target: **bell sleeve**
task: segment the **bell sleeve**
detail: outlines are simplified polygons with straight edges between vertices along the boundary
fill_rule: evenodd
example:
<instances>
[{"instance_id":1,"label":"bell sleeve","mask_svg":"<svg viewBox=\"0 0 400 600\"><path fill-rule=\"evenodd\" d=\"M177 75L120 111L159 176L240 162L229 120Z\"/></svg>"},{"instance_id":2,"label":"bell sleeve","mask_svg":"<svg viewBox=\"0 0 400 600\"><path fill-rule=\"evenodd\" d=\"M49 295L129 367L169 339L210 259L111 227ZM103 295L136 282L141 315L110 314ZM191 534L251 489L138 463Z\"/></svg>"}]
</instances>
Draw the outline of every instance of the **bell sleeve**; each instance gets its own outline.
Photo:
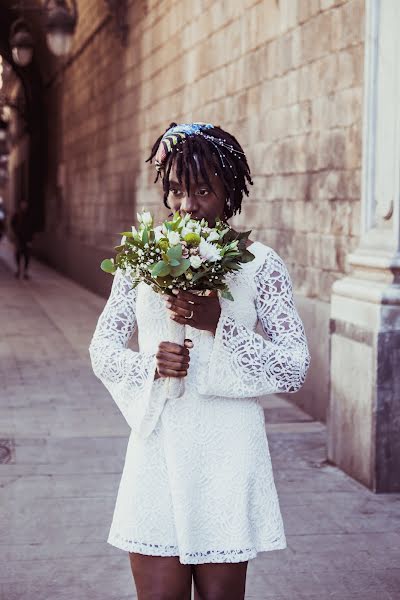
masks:
<instances>
[{"instance_id":1,"label":"bell sleeve","mask_svg":"<svg viewBox=\"0 0 400 600\"><path fill-rule=\"evenodd\" d=\"M255 301L257 316L268 339L237 321L223 306L212 344L205 375L202 380L201 393L209 395L240 398L260 396L275 393L292 393L298 391L303 384L310 362L310 357L304 327L294 304L292 284L287 268L278 254L272 250L257 270L255 277L256 294ZM232 302L241 302L239 298ZM226 300L225 305L230 301Z\"/></svg>"},{"instance_id":2,"label":"bell sleeve","mask_svg":"<svg viewBox=\"0 0 400 600\"><path fill-rule=\"evenodd\" d=\"M133 351L128 348L128 343L137 327L135 308L137 293L137 288L133 288L129 280L120 269L116 270L109 298L98 320L89 348L89 353L94 374L102 381L116 403L132 431L142 437L147 437L153 430L163 409L166 397L164 391L165 387L163 378L154 380L156 369L156 355Z\"/></svg>"}]
</instances>

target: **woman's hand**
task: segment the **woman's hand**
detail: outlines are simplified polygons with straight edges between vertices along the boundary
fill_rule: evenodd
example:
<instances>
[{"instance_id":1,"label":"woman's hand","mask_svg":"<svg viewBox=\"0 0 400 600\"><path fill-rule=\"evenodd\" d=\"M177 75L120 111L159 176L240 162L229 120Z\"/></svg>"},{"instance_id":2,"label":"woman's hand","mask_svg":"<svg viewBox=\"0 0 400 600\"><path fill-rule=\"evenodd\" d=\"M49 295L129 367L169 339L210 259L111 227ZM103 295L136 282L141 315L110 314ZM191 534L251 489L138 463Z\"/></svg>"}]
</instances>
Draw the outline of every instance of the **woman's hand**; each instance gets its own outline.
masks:
<instances>
[{"instance_id":1,"label":"woman's hand","mask_svg":"<svg viewBox=\"0 0 400 600\"><path fill-rule=\"evenodd\" d=\"M185 339L184 346L175 343L163 341L159 343L158 350L156 354L157 364L154 380L162 377L183 377L187 375L190 359L188 347L189 348L193 347L193 342L189 339Z\"/></svg>"},{"instance_id":2,"label":"woman's hand","mask_svg":"<svg viewBox=\"0 0 400 600\"><path fill-rule=\"evenodd\" d=\"M164 297L167 309L171 311L171 318L177 322L185 325L187 324L197 329L209 331L214 334L217 327L221 312L220 304L217 292L213 291L207 296L200 296L180 290L175 296L168 295ZM193 310L193 315L190 319L184 317L189 317Z\"/></svg>"}]
</instances>

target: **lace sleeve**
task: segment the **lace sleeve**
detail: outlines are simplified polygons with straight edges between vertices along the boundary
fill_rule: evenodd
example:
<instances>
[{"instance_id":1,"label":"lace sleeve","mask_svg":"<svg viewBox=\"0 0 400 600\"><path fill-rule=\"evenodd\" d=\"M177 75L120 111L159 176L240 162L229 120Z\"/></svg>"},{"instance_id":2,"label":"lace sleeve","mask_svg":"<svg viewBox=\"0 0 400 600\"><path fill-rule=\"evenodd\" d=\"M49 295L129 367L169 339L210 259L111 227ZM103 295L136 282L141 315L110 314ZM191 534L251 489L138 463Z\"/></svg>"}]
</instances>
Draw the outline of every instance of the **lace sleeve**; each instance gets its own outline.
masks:
<instances>
[{"instance_id":1,"label":"lace sleeve","mask_svg":"<svg viewBox=\"0 0 400 600\"><path fill-rule=\"evenodd\" d=\"M304 327L296 309L293 298L292 284L287 268L277 253L273 250L258 269L255 278L257 292L255 302L258 316L267 339L237 321L230 315L221 314L215 334L208 365L207 376L203 382L202 393L230 397L252 397L281 392L291 393L298 391L303 384L310 362L310 357Z\"/></svg>"},{"instance_id":2,"label":"lace sleeve","mask_svg":"<svg viewBox=\"0 0 400 600\"><path fill-rule=\"evenodd\" d=\"M116 403L132 430L141 436L146 437L154 428L162 411L165 401L165 397L162 378L154 380L156 365L155 354L146 354L142 352L136 352L126 347L136 328L135 306L137 293L137 288L132 289L128 279L119 268L115 274L109 298L100 316L89 347L89 352L94 373L103 383Z\"/></svg>"}]
</instances>

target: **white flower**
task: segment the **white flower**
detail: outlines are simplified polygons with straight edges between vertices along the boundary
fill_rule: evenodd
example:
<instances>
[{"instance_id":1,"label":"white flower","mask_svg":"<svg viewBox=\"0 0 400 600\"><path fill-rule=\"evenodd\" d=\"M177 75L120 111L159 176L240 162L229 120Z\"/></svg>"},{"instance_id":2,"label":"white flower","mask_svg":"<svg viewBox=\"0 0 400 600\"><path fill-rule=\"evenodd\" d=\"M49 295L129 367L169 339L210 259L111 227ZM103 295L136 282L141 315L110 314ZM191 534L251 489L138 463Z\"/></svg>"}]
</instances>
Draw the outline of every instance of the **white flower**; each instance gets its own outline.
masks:
<instances>
[{"instance_id":1,"label":"white flower","mask_svg":"<svg viewBox=\"0 0 400 600\"><path fill-rule=\"evenodd\" d=\"M221 259L220 250L213 244L207 241L202 238L199 245L199 251L200 255L203 259L208 261L213 262L217 261Z\"/></svg>"},{"instance_id":2,"label":"white flower","mask_svg":"<svg viewBox=\"0 0 400 600\"><path fill-rule=\"evenodd\" d=\"M153 221L152 216L150 212L144 212L142 213L137 213L137 217L139 222L143 223L143 225L147 226L151 226Z\"/></svg>"},{"instance_id":3,"label":"white flower","mask_svg":"<svg viewBox=\"0 0 400 600\"><path fill-rule=\"evenodd\" d=\"M202 260L200 256L196 255L191 255L189 258L191 266L196 269L200 267L202 263Z\"/></svg>"},{"instance_id":4,"label":"white flower","mask_svg":"<svg viewBox=\"0 0 400 600\"><path fill-rule=\"evenodd\" d=\"M190 218L190 213L186 213L181 219L181 224L186 224L188 220L189 221L191 217Z\"/></svg>"},{"instance_id":5,"label":"white flower","mask_svg":"<svg viewBox=\"0 0 400 600\"><path fill-rule=\"evenodd\" d=\"M192 233L192 230L185 226L184 226L181 231L181 235L183 239L187 234Z\"/></svg>"},{"instance_id":6,"label":"white flower","mask_svg":"<svg viewBox=\"0 0 400 600\"><path fill-rule=\"evenodd\" d=\"M126 242L127 237L124 235L123 235L121 239L121 245L124 245Z\"/></svg>"},{"instance_id":7,"label":"white flower","mask_svg":"<svg viewBox=\"0 0 400 600\"><path fill-rule=\"evenodd\" d=\"M157 242L163 237L164 237L163 231L162 230L162 226L158 226L154 228L155 240Z\"/></svg>"},{"instance_id":8,"label":"white flower","mask_svg":"<svg viewBox=\"0 0 400 600\"><path fill-rule=\"evenodd\" d=\"M131 227L132 233L133 235L137 235L138 232L135 226L133 226Z\"/></svg>"},{"instance_id":9,"label":"white flower","mask_svg":"<svg viewBox=\"0 0 400 600\"><path fill-rule=\"evenodd\" d=\"M169 231L167 235L168 240L171 245L176 245L180 243L180 234L174 231Z\"/></svg>"},{"instance_id":10,"label":"white flower","mask_svg":"<svg viewBox=\"0 0 400 600\"><path fill-rule=\"evenodd\" d=\"M201 232L201 226L199 222L193 219L186 223L185 229L189 230L187 232L187 233L191 233L194 232L200 234Z\"/></svg>"},{"instance_id":11,"label":"white flower","mask_svg":"<svg viewBox=\"0 0 400 600\"><path fill-rule=\"evenodd\" d=\"M217 241L219 240L219 236L220 237L218 232L214 230L211 230L207 238L207 240L208 242Z\"/></svg>"}]
</instances>

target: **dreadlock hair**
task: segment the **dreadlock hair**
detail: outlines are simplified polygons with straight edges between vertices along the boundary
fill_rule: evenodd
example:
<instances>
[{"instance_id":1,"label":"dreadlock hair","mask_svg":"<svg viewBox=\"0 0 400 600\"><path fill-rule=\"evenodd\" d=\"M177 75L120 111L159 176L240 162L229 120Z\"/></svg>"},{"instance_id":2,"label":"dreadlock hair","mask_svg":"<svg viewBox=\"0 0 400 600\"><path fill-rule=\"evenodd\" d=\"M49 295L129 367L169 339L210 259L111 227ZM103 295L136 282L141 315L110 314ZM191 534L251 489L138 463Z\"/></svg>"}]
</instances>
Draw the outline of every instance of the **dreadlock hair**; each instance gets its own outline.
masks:
<instances>
[{"instance_id":1,"label":"dreadlock hair","mask_svg":"<svg viewBox=\"0 0 400 600\"><path fill-rule=\"evenodd\" d=\"M176 172L179 183L182 184L182 176L184 176L186 189L190 194L190 170L193 174L196 185L199 177L197 164L193 154L197 154L200 173L205 181L215 193L208 176L205 164L210 165L221 179L224 185L226 196L224 208L224 218L228 219L235 214L241 212L243 194L249 195L249 191L246 185L246 180L251 186L253 184L247 160L242 148L235 137L218 126L206 129L204 133L219 139L232 146L232 150L218 143L214 144L200 134L189 135L181 142L173 146L164 163L162 171L158 171L154 183L162 176L162 182L164 195L163 200L165 207L170 208L167 201L169 192L169 176L174 160L176 160ZM157 152L159 145L164 134L161 134L154 144L149 157L145 162L152 161ZM177 125L173 121L164 133ZM218 149L214 146L218 145Z\"/></svg>"}]
</instances>

